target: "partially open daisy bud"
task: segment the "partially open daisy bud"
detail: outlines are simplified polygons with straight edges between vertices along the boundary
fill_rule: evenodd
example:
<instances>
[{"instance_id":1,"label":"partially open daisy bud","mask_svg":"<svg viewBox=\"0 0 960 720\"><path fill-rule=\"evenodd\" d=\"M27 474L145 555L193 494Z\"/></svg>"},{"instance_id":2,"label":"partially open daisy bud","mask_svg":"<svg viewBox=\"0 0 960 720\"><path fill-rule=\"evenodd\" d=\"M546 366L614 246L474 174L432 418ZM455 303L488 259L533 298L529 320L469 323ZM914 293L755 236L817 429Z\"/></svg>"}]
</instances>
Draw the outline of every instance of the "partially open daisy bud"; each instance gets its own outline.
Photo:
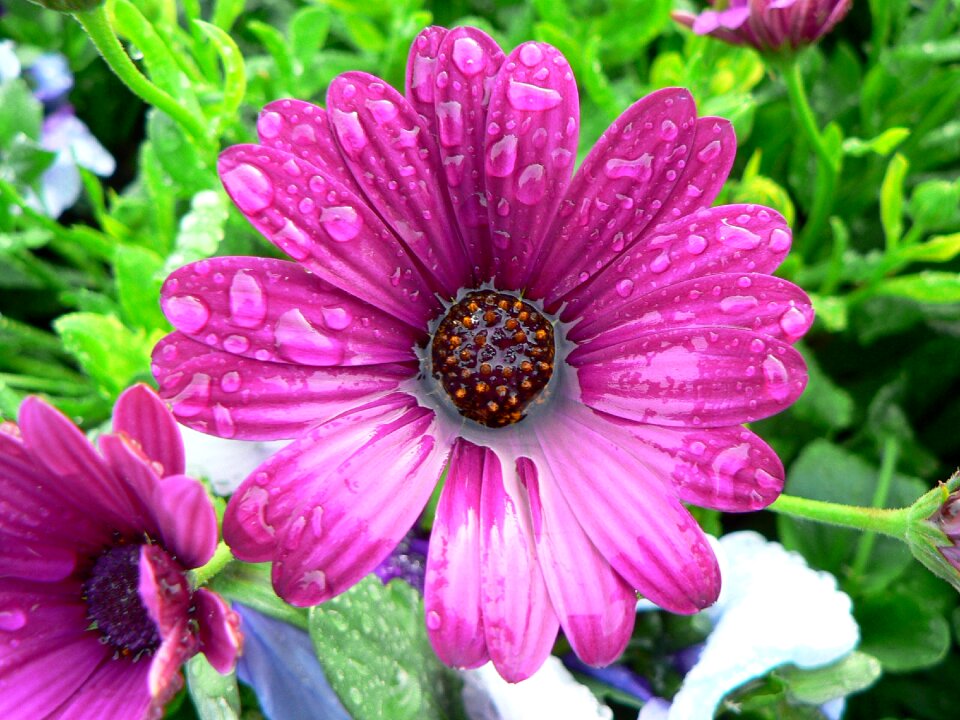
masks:
<instances>
[{"instance_id":1,"label":"partially open daisy bud","mask_svg":"<svg viewBox=\"0 0 960 720\"><path fill-rule=\"evenodd\" d=\"M920 497L910 508L906 536L906 540L914 556L930 570L960 591L960 473L955 473L949 480Z\"/></svg>"}]
</instances>

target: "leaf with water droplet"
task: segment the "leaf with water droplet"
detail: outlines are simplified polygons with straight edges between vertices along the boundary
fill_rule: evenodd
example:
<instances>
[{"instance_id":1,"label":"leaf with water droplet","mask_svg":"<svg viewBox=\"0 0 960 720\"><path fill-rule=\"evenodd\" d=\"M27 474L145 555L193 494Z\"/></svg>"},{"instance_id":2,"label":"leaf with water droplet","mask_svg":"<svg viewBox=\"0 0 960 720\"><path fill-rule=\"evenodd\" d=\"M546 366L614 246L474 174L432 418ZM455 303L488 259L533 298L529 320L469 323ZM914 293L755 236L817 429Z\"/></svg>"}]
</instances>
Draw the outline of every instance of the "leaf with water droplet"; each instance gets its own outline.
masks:
<instances>
[{"instance_id":1,"label":"leaf with water droplet","mask_svg":"<svg viewBox=\"0 0 960 720\"><path fill-rule=\"evenodd\" d=\"M222 675L216 671L202 654L197 654L186 665L187 686L195 709L200 720L237 720L240 716L240 696L235 673Z\"/></svg>"},{"instance_id":2,"label":"leaf with water droplet","mask_svg":"<svg viewBox=\"0 0 960 720\"><path fill-rule=\"evenodd\" d=\"M355 720L455 720L464 717L460 699L460 680L454 672L440 663L430 646L425 629L422 599L414 589L402 581L394 581L385 586L371 576L349 591L310 610L309 628L317 654L334 689Z\"/></svg>"}]
</instances>

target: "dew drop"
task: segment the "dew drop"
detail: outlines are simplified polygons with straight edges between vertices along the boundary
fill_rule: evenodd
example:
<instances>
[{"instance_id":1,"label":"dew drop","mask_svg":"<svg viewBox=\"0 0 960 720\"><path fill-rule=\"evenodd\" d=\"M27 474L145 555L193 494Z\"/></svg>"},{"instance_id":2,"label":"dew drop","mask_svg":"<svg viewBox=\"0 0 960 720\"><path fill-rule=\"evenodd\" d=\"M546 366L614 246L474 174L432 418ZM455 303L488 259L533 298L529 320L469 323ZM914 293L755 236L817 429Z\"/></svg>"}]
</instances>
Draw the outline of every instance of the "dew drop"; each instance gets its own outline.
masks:
<instances>
[{"instance_id":1,"label":"dew drop","mask_svg":"<svg viewBox=\"0 0 960 720\"><path fill-rule=\"evenodd\" d=\"M367 99L365 105L372 115L375 121L379 124L387 123L395 119L399 113L397 106L389 100L383 99L377 100Z\"/></svg>"},{"instance_id":2,"label":"dew drop","mask_svg":"<svg viewBox=\"0 0 960 720\"><path fill-rule=\"evenodd\" d=\"M715 140L709 143L700 150L697 154L697 158L702 162L707 163L712 161L717 158L721 150L721 145L719 141Z\"/></svg>"},{"instance_id":3,"label":"dew drop","mask_svg":"<svg viewBox=\"0 0 960 720\"><path fill-rule=\"evenodd\" d=\"M216 430L216 434L220 437L228 439L233 438L236 434L236 426L229 409L220 404L213 406L213 417Z\"/></svg>"},{"instance_id":4,"label":"dew drop","mask_svg":"<svg viewBox=\"0 0 960 720\"><path fill-rule=\"evenodd\" d=\"M763 352L766 348L765 344L760 338L756 338L751 341L750 346L750 350L755 353Z\"/></svg>"},{"instance_id":5,"label":"dew drop","mask_svg":"<svg viewBox=\"0 0 960 720\"><path fill-rule=\"evenodd\" d=\"M249 329L259 327L263 322L267 311L266 302L262 285L258 279L245 271L241 270L234 275L229 290L229 304L232 324Z\"/></svg>"},{"instance_id":6,"label":"dew drop","mask_svg":"<svg viewBox=\"0 0 960 720\"><path fill-rule=\"evenodd\" d=\"M616 283L616 291L619 296L623 298L629 297L633 291L634 287L634 280L627 278L623 278Z\"/></svg>"},{"instance_id":7,"label":"dew drop","mask_svg":"<svg viewBox=\"0 0 960 720\"><path fill-rule=\"evenodd\" d=\"M452 54L452 59L457 68L467 77L472 77L483 71L485 66L485 62L484 51L478 42L472 38L466 37L460 37L454 43Z\"/></svg>"},{"instance_id":8,"label":"dew drop","mask_svg":"<svg viewBox=\"0 0 960 720\"><path fill-rule=\"evenodd\" d=\"M727 314L740 314L756 308L759 303L757 297L744 295L745 296L728 296L722 299L719 304L721 311Z\"/></svg>"},{"instance_id":9,"label":"dew drop","mask_svg":"<svg viewBox=\"0 0 960 720\"><path fill-rule=\"evenodd\" d=\"M689 452L693 455L698 456L698 457L703 455L706 449L706 445L700 441L693 441L689 446Z\"/></svg>"},{"instance_id":10,"label":"dew drop","mask_svg":"<svg viewBox=\"0 0 960 720\"><path fill-rule=\"evenodd\" d=\"M316 143L316 135L313 125L306 123L295 125L291 133L291 140L293 144L299 146L308 145L312 145Z\"/></svg>"},{"instance_id":11,"label":"dew drop","mask_svg":"<svg viewBox=\"0 0 960 720\"><path fill-rule=\"evenodd\" d=\"M770 249L778 253L784 252L788 251L791 245L791 236L789 232L782 228L777 228L770 234Z\"/></svg>"},{"instance_id":12,"label":"dew drop","mask_svg":"<svg viewBox=\"0 0 960 720\"><path fill-rule=\"evenodd\" d=\"M650 264L650 268L651 272L658 274L662 273L668 269L671 263L670 255L666 252L663 252L654 259Z\"/></svg>"},{"instance_id":13,"label":"dew drop","mask_svg":"<svg viewBox=\"0 0 960 720\"><path fill-rule=\"evenodd\" d=\"M546 192L546 181L545 177L544 166L539 164L530 164L521 173L518 179L516 193L517 198L520 202L530 206L535 205L541 201Z\"/></svg>"},{"instance_id":14,"label":"dew drop","mask_svg":"<svg viewBox=\"0 0 960 720\"><path fill-rule=\"evenodd\" d=\"M258 168L248 164L240 164L225 172L221 177L224 186L240 210L248 215L258 213L271 205L275 197L273 184L266 174Z\"/></svg>"},{"instance_id":15,"label":"dew drop","mask_svg":"<svg viewBox=\"0 0 960 720\"><path fill-rule=\"evenodd\" d=\"M293 221L288 219L282 228L274 234L272 240L279 248L296 260L301 261L306 259L310 254L310 240L303 230L296 225Z\"/></svg>"},{"instance_id":16,"label":"dew drop","mask_svg":"<svg viewBox=\"0 0 960 720\"><path fill-rule=\"evenodd\" d=\"M723 223L719 229L717 234L720 242L729 247L744 250L752 250L757 248L761 242L761 237L745 228Z\"/></svg>"},{"instance_id":17,"label":"dew drop","mask_svg":"<svg viewBox=\"0 0 960 720\"><path fill-rule=\"evenodd\" d=\"M435 610L431 610L426 615L426 624L429 630L435 631L440 629L442 625L442 619L439 613Z\"/></svg>"},{"instance_id":18,"label":"dew drop","mask_svg":"<svg viewBox=\"0 0 960 720\"><path fill-rule=\"evenodd\" d=\"M313 199L309 198L303 198L298 204L298 209L302 215L308 216L312 214L315 208L315 203Z\"/></svg>"},{"instance_id":19,"label":"dew drop","mask_svg":"<svg viewBox=\"0 0 960 720\"><path fill-rule=\"evenodd\" d=\"M260 115L257 125L258 132L261 137L268 140L272 140L279 136L283 126L283 118L279 113L271 111Z\"/></svg>"},{"instance_id":20,"label":"dew drop","mask_svg":"<svg viewBox=\"0 0 960 720\"><path fill-rule=\"evenodd\" d=\"M666 119L661 123L660 132L660 137L665 141L672 141L676 139L679 131L677 126L671 119Z\"/></svg>"},{"instance_id":21,"label":"dew drop","mask_svg":"<svg viewBox=\"0 0 960 720\"><path fill-rule=\"evenodd\" d=\"M223 346L226 351L236 354L241 354L245 352L249 349L250 343L248 338L244 336L234 334L226 337L223 342Z\"/></svg>"},{"instance_id":22,"label":"dew drop","mask_svg":"<svg viewBox=\"0 0 960 720\"><path fill-rule=\"evenodd\" d=\"M688 252L694 255L699 255L704 252L708 244L707 240L702 236L694 234L689 236L686 241L686 248Z\"/></svg>"},{"instance_id":23,"label":"dew drop","mask_svg":"<svg viewBox=\"0 0 960 720\"><path fill-rule=\"evenodd\" d=\"M786 335L789 340L793 340L803 335L809 327L810 322L807 316L799 309L795 307L791 307L783 313L779 321L779 325Z\"/></svg>"},{"instance_id":24,"label":"dew drop","mask_svg":"<svg viewBox=\"0 0 960 720\"><path fill-rule=\"evenodd\" d=\"M330 116L335 129L345 151L352 157L356 157L367 144L367 138L360 123L357 112L344 112L338 109L334 109Z\"/></svg>"},{"instance_id":25,"label":"dew drop","mask_svg":"<svg viewBox=\"0 0 960 720\"><path fill-rule=\"evenodd\" d=\"M220 389L228 393L236 392L241 386L241 381L239 373L234 370L223 375L220 381Z\"/></svg>"},{"instance_id":26,"label":"dew drop","mask_svg":"<svg viewBox=\"0 0 960 720\"><path fill-rule=\"evenodd\" d=\"M184 295L165 298L162 303L164 312L173 325L185 333L192 334L200 332L209 321L210 313L206 304L200 299L191 295Z\"/></svg>"},{"instance_id":27,"label":"dew drop","mask_svg":"<svg viewBox=\"0 0 960 720\"><path fill-rule=\"evenodd\" d=\"M342 342L322 332L310 324L299 309L291 309L281 315L276 323L275 334L278 352L289 360L306 364L324 366L337 365L344 357L344 346Z\"/></svg>"},{"instance_id":28,"label":"dew drop","mask_svg":"<svg viewBox=\"0 0 960 720\"><path fill-rule=\"evenodd\" d=\"M433 83L435 71L436 59L432 57L417 54L413 61L413 65L411 83L411 87L418 100L424 103L432 103L434 100L434 87Z\"/></svg>"},{"instance_id":29,"label":"dew drop","mask_svg":"<svg viewBox=\"0 0 960 720\"><path fill-rule=\"evenodd\" d=\"M646 181L651 178L653 172L652 167L653 157L650 153L645 153L641 156L633 160L629 160L621 158L611 158L604 165L604 172L609 179L614 179L626 177L636 179L640 181Z\"/></svg>"},{"instance_id":30,"label":"dew drop","mask_svg":"<svg viewBox=\"0 0 960 720\"><path fill-rule=\"evenodd\" d=\"M191 379L187 386L170 401L174 411L179 417L193 417L201 413L208 407L210 395L210 387L211 379L209 375L202 373L197 373Z\"/></svg>"},{"instance_id":31,"label":"dew drop","mask_svg":"<svg viewBox=\"0 0 960 720\"><path fill-rule=\"evenodd\" d=\"M782 486L782 480L776 477L762 468L757 468L753 474L759 488L763 490L778 489Z\"/></svg>"},{"instance_id":32,"label":"dew drop","mask_svg":"<svg viewBox=\"0 0 960 720\"><path fill-rule=\"evenodd\" d=\"M321 314L325 324L329 329L338 330L342 330L348 327L351 323L353 319L352 314L346 308L340 307L321 307Z\"/></svg>"},{"instance_id":33,"label":"dew drop","mask_svg":"<svg viewBox=\"0 0 960 720\"><path fill-rule=\"evenodd\" d=\"M491 146L486 158L486 169L488 174L494 177L508 177L514 170L517 157L517 135L508 134Z\"/></svg>"},{"instance_id":34,"label":"dew drop","mask_svg":"<svg viewBox=\"0 0 960 720\"><path fill-rule=\"evenodd\" d=\"M507 97L510 104L515 110L526 111L545 111L559 106L563 100L559 92L551 88L544 88L534 85L517 81L510 80L507 90Z\"/></svg>"},{"instance_id":35,"label":"dew drop","mask_svg":"<svg viewBox=\"0 0 960 720\"><path fill-rule=\"evenodd\" d=\"M783 362L772 355L766 358L762 364L763 373L766 381L766 389L770 396L776 401L781 402L789 397L790 393L789 379L789 375Z\"/></svg>"},{"instance_id":36,"label":"dew drop","mask_svg":"<svg viewBox=\"0 0 960 720\"><path fill-rule=\"evenodd\" d=\"M355 238L361 231L363 224L362 219L354 208L349 206L335 206L323 208L320 215L320 223L335 242L347 242Z\"/></svg>"},{"instance_id":37,"label":"dew drop","mask_svg":"<svg viewBox=\"0 0 960 720\"><path fill-rule=\"evenodd\" d=\"M26 625L27 619L25 613L19 609L7 609L0 611L0 631L9 632L14 632L21 629Z\"/></svg>"},{"instance_id":38,"label":"dew drop","mask_svg":"<svg viewBox=\"0 0 960 720\"><path fill-rule=\"evenodd\" d=\"M456 146L463 142L464 127L462 115L462 104L456 101L440 102L436 106L437 117L439 125L439 132L441 143L446 147Z\"/></svg>"}]
</instances>

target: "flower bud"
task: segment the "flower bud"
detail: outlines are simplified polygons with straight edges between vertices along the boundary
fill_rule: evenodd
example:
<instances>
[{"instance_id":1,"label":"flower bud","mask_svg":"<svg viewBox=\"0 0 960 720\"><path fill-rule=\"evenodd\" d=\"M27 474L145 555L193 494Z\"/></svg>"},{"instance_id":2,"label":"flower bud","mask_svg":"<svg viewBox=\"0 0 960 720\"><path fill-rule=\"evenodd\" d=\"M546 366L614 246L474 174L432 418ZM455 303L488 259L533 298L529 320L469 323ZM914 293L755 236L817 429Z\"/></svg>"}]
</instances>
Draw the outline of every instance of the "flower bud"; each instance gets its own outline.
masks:
<instances>
[{"instance_id":1,"label":"flower bud","mask_svg":"<svg viewBox=\"0 0 960 720\"><path fill-rule=\"evenodd\" d=\"M960 473L955 473L946 484L941 484L919 498L910 508L906 533L906 541L914 556L930 570L960 591Z\"/></svg>"}]
</instances>

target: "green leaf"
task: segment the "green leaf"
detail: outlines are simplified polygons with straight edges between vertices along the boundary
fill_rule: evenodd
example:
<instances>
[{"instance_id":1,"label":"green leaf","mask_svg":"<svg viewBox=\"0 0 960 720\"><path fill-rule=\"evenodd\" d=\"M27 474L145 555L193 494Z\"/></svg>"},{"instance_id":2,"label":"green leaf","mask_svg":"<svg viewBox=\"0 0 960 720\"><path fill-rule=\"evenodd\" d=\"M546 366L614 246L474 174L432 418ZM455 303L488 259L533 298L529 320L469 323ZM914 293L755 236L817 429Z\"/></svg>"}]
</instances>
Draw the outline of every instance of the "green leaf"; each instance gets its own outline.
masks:
<instances>
[{"instance_id":1,"label":"green leaf","mask_svg":"<svg viewBox=\"0 0 960 720\"><path fill-rule=\"evenodd\" d=\"M897 260L901 262L931 262L942 263L950 261L960 253L960 232L950 235L934 237L922 244L908 246L899 250Z\"/></svg>"},{"instance_id":2,"label":"green leaf","mask_svg":"<svg viewBox=\"0 0 960 720\"><path fill-rule=\"evenodd\" d=\"M265 23L252 19L247 25L248 29L255 35L273 59L280 86L287 92L295 86L296 72L290 46L283 34L275 28Z\"/></svg>"},{"instance_id":3,"label":"green leaf","mask_svg":"<svg viewBox=\"0 0 960 720\"><path fill-rule=\"evenodd\" d=\"M158 298L162 281L161 273L164 263L163 258L151 251L141 247L126 245L117 245L114 263L114 269L120 305L124 319L129 325L147 330L165 329L169 327L160 309Z\"/></svg>"},{"instance_id":4,"label":"green leaf","mask_svg":"<svg viewBox=\"0 0 960 720\"><path fill-rule=\"evenodd\" d=\"M222 675L214 669L202 654L197 654L186 663L186 676L189 693L200 720L238 720L240 716L240 701L238 685L235 673Z\"/></svg>"},{"instance_id":5,"label":"green leaf","mask_svg":"<svg viewBox=\"0 0 960 720\"><path fill-rule=\"evenodd\" d=\"M847 304L844 298L839 297L819 295L815 293L809 293L814 308L816 320L824 325L829 332L842 332L849 326L849 313Z\"/></svg>"},{"instance_id":6,"label":"green leaf","mask_svg":"<svg viewBox=\"0 0 960 720\"><path fill-rule=\"evenodd\" d=\"M205 189L194 196L191 203L191 210L182 218L176 239L174 250L166 260L165 274L188 263L209 257L215 253L224 235L224 228L228 215L228 208L222 193Z\"/></svg>"},{"instance_id":7,"label":"green leaf","mask_svg":"<svg viewBox=\"0 0 960 720\"><path fill-rule=\"evenodd\" d=\"M310 610L310 632L317 654L333 687L355 720L444 720L463 716L459 698L459 678L436 658L426 634L422 601L417 591L402 581L394 581L385 586L375 577L368 577L349 591Z\"/></svg>"},{"instance_id":8,"label":"green leaf","mask_svg":"<svg viewBox=\"0 0 960 720\"><path fill-rule=\"evenodd\" d=\"M813 705L821 705L831 700L864 690L872 685L882 674L881 662L866 653L854 651L842 659L830 665L812 669L802 669L794 666L774 671L787 684L787 694L793 701Z\"/></svg>"},{"instance_id":9,"label":"green leaf","mask_svg":"<svg viewBox=\"0 0 960 720\"><path fill-rule=\"evenodd\" d=\"M887 130L873 138L868 140L852 137L843 140L843 151L847 156L860 157L873 153L885 157L910 136L910 129L901 127L894 127Z\"/></svg>"},{"instance_id":10,"label":"green leaf","mask_svg":"<svg viewBox=\"0 0 960 720\"><path fill-rule=\"evenodd\" d=\"M229 118L234 115L242 103L246 90L246 72L243 57L240 50L232 38L225 32L215 25L195 19L194 24L210 41L214 46L219 54L223 69L223 98L219 114L223 118Z\"/></svg>"},{"instance_id":11,"label":"green leaf","mask_svg":"<svg viewBox=\"0 0 960 720\"><path fill-rule=\"evenodd\" d=\"M151 109L148 114L147 127L147 135L157 159L167 175L177 183L185 194L189 195L218 186L216 175L189 134L167 115L155 109Z\"/></svg>"},{"instance_id":12,"label":"green leaf","mask_svg":"<svg viewBox=\"0 0 960 720\"><path fill-rule=\"evenodd\" d=\"M880 213L887 249L895 249L901 237L903 226L903 190L904 180L909 167L909 163L905 156L898 153L891 159L882 183L880 193Z\"/></svg>"},{"instance_id":13,"label":"green leaf","mask_svg":"<svg viewBox=\"0 0 960 720\"><path fill-rule=\"evenodd\" d=\"M288 604L278 597L272 588L270 563L248 563L233 561L211 581L211 589L232 601L239 602L250 607L259 612L305 630L309 627L307 610Z\"/></svg>"},{"instance_id":14,"label":"green leaf","mask_svg":"<svg viewBox=\"0 0 960 720\"><path fill-rule=\"evenodd\" d=\"M19 77L0 84L0 108L4 108L0 115L0 147L6 148L17 134L22 133L34 140L39 140L43 114L42 104L34 98L31 91L25 82Z\"/></svg>"},{"instance_id":15,"label":"green leaf","mask_svg":"<svg viewBox=\"0 0 960 720\"><path fill-rule=\"evenodd\" d=\"M916 223L925 229L938 229L954 227L960 223L960 181L949 182L941 180L931 180L920 183L914 188L906 211Z\"/></svg>"},{"instance_id":16,"label":"green leaf","mask_svg":"<svg viewBox=\"0 0 960 720\"><path fill-rule=\"evenodd\" d=\"M300 8L291 19L289 28L290 44L294 56L303 68L308 66L312 57L322 49L325 44L329 31L331 21L329 9L321 6Z\"/></svg>"},{"instance_id":17,"label":"green leaf","mask_svg":"<svg viewBox=\"0 0 960 720\"><path fill-rule=\"evenodd\" d=\"M949 623L943 616L914 597L901 592L864 597L856 606L855 613L863 634L860 650L876 657L887 672L911 672L936 665L947 655L951 641Z\"/></svg>"},{"instance_id":18,"label":"green leaf","mask_svg":"<svg viewBox=\"0 0 960 720\"><path fill-rule=\"evenodd\" d=\"M45 246L52 239L52 235L49 231L35 227L21 232L0 232L0 255L17 252L21 250L34 249Z\"/></svg>"},{"instance_id":19,"label":"green leaf","mask_svg":"<svg viewBox=\"0 0 960 720\"><path fill-rule=\"evenodd\" d=\"M85 312L78 312L60 316L54 323L54 328L61 338L65 348L96 383L101 393L105 398L113 400L138 377L148 375L151 349L154 342L144 334L136 334L124 326L116 317Z\"/></svg>"},{"instance_id":20,"label":"green leaf","mask_svg":"<svg viewBox=\"0 0 960 720\"><path fill-rule=\"evenodd\" d=\"M920 273L885 279L875 290L875 294L891 296L913 300L920 303L939 304L960 302L960 273L940 272L931 271Z\"/></svg>"}]
</instances>

